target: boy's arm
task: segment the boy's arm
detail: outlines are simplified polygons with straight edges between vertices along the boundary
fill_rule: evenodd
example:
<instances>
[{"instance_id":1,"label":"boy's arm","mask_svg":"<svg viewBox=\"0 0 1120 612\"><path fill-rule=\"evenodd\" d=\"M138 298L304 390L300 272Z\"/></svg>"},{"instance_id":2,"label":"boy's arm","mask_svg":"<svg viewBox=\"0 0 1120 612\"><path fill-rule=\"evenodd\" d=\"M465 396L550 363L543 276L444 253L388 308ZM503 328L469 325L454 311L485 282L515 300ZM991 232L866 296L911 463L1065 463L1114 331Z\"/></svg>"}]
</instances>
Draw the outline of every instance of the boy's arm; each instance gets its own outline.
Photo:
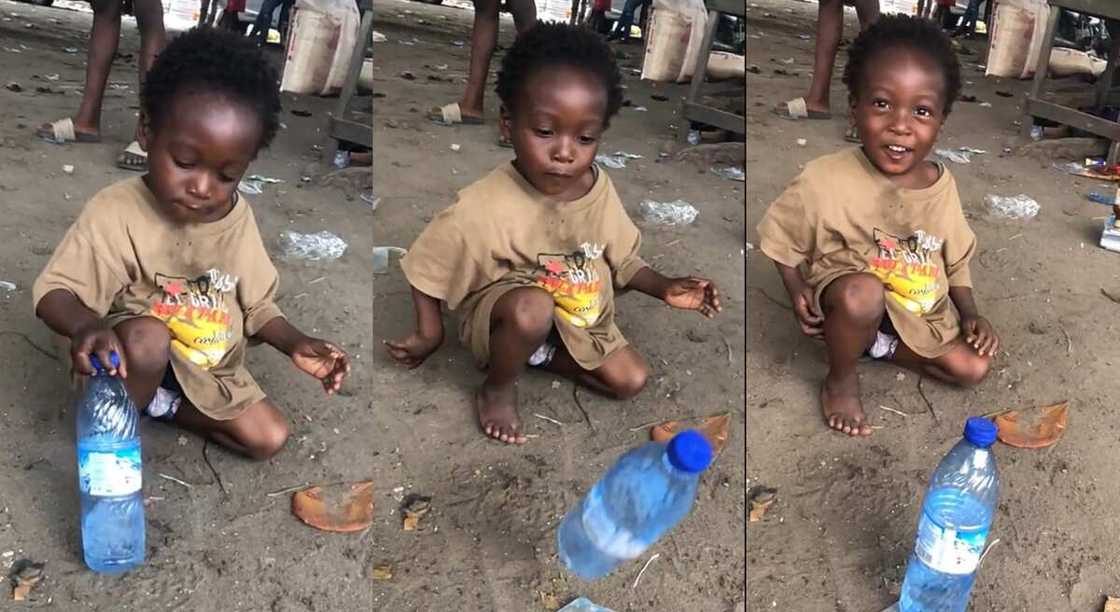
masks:
<instances>
[{"instance_id":1,"label":"boy's arm","mask_svg":"<svg viewBox=\"0 0 1120 612\"><path fill-rule=\"evenodd\" d=\"M1000 341L990 322L980 315L974 299L972 288L967 286L950 286L949 295L961 316L961 326L965 342L971 346L982 356L989 355L994 356L998 350Z\"/></svg>"},{"instance_id":2,"label":"boy's arm","mask_svg":"<svg viewBox=\"0 0 1120 612\"><path fill-rule=\"evenodd\" d=\"M399 340L386 340L385 344L390 355L393 359L411 369L420 365L442 344L444 337L440 300L412 286L412 295L416 320L416 330L408 336Z\"/></svg>"},{"instance_id":3,"label":"boy's arm","mask_svg":"<svg viewBox=\"0 0 1120 612\"><path fill-rule=\"evenodd\" d=\"M820 336L823 332L823 315L814 309L814 289L806 283L799 269L774 261L776 267L793 305L794 314L803 332L810 336Z\"/></svg>"},{"instance_id":4,"label":"boy's arm","mask_svg":"<svg viewBox=\"0 0 1120 612\"><path fill-rule=\"evenodd\" d=\"M284 316L276 316L264 324L253 337L270 345L290 357L298 368L321 382L327 394L332 395L341 389L341 385L351 370L349 357L343 350L334 344L320 339L309 337L294 326Z\"/></svg>"},{"instance_id":5,"label":"boy's arm","mask_svg":"<svg viewBox=\"0 0 1120 612\"><path fill-rule=\"evenodd\" d=\"M104 324L102 317L86 306L72 293L63 289L54 289L45 294L40 300L36 308L36 314L50 329L63 336L71 339L71 358L76 370L85 375L95 374L89 355L96 355L111 376L119 374L122 378L127 378L127 368L123 346L114 330ZM116 353L120 364L119 368L114 368L110 353Z\"/></svg>"},{"instance_id":6,"label":"boy's arm","mask_svg":"<svg viewBox=\"0 0 1120 612\"><path fill-rule=\"evenodd\" d=\"M710 319L723 310L718 291L710 280L696 277L667 278L646 264L632 276L625 288L636 290L661 300L678 309L698 311Z\"/></svg>"}]
</instances>

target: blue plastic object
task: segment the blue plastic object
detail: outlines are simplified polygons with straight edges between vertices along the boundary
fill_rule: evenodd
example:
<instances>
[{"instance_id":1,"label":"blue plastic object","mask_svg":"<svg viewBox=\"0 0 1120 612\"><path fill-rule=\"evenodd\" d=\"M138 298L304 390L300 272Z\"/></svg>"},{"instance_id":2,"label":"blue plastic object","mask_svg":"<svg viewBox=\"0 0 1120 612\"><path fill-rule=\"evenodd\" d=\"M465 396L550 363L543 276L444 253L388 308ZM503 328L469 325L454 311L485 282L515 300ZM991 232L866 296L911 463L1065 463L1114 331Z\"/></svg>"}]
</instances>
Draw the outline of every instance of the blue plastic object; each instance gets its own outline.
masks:
<instances>
[{"instance_id":1,"label":"blue plastic object","mask_svg":"<svg viewBox=\"0 0 1120 612\"><path fill-rule=\"evenodd\" d=\"M693 430L687 430L676 435L668 444L651 442L624 454L562 520L557 533L557 545L561 562L576 575L586 580L593 580L606 575L623 562L636 558L687 515L695 499L700 474L710 465L713 455L711 446L701 434Z\"/></svg>"},{"instance_id":2,"label":"blue plastic object","mask_svg":"<svg viewBox=\"0 0 1120 612\"><path fill-rule=\"evenodd\" d=\"M142 465L139 432L139 414L121 380L107 375L105 369L95 356L90 359L97 373L89 379L86 389L77 406L76 426L81 535L84 560L89 568L98 572L113 574L121 573L142 564L145 553L145 522L141 486ZM111 359L114 367L119 367L119 357L113 352Z\"/></svg>"},{"instance_id":3,"label":"blue plastic object","mask_svg":"<svg viewBox=\"0 0 1120 612\"><path fill-rule=\"evenodd\" d=\"M938 465L923 503L914 550L909 559L899 603L899 612L965 612L981 556L984 550L998 498L999 483L994 456L990 449L996 438L997 426L987 419L972 417L966 423L963 439L955 445Z\"/></svg>"}]
</instances>

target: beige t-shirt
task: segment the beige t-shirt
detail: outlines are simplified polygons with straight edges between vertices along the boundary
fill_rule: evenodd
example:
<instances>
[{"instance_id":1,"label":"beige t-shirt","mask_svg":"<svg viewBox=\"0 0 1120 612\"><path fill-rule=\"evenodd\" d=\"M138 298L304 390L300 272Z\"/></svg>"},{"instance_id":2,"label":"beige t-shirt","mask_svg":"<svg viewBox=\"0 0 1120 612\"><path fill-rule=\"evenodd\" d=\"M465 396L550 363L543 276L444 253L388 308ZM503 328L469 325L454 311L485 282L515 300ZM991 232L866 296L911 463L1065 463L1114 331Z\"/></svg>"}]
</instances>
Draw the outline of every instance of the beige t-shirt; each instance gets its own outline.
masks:
<instances>
[{"instance_id":1,"label":"beige t-shirt","mask_svg":"<svg viewBox=\"0 0 1120 612\"><path fill-rule=\"evenodd\" d=\"M813 160L776 201L772 203L758 227L761 250L774 261L791 267L806 266L805 282L814 287L818 306L821 294L830 282L849 273L868 272L882 279L887 296L887 312L902 341L921 356L931 358L943 355L960 332L959 315L947 292L950 286L972 287L969 264L976 248L976 238L965 220L954 178L942 165L940 178L929 188L918 190L900 189L872 165L858 146Z\"/></svg>"},{"instance_id":2,"label":"beige t-shirt","mask_svg":"<svg viewBox=\"0 0 1120 612\"><path fill-rule=\"evenodd\" d=\"M509 162L459 192L457 202L437 215L412 245L401 265L412 287L444 302L461 316L460 337L483 365L489 361L489 311L501 295L517 287L536 286L553 295L555 326L573 358L584 368L593 369L625 342L614 322L614 288L624 288L645 264L639 257L640 233L626 212L608 176L598 168L595 183L585 197L569 202L556 201L534 189Z\"/></svg>"},{"instance_id":3,"label":"beige t-shirt","mask_svg":"<svg viewBox=\"0 0 1120 612\"><path fill-rule=\"evenodd\" d=\"M86 204L76 222L68 230L32 289L35 307L48 292L59 289L71 292L85 305L113 325L142 315L165 321L171 334L171 364L188 400L202 412L215 419L234 419L245 407L265 397L244 366L247 337L255 334L271 319L284 316L273 300L278 286L278 275L262 242L249 202L240 196L231 211L220 221L204 224L176 225L158 213L156 198L140 178L132 178L101 190Z\"/></svg>"}]
</instances>

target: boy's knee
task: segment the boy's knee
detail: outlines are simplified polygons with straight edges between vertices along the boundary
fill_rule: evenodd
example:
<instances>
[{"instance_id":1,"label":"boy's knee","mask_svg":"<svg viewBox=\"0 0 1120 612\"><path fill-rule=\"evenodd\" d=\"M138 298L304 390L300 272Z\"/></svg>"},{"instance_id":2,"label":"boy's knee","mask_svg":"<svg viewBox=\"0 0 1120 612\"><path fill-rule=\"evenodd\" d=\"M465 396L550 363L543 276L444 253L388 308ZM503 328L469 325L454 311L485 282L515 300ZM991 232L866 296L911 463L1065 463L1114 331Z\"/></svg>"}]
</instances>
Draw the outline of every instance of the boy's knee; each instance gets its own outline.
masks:
<instances>
[{"instance_id":1,"label":"boy's knee","mask_svg":"<svg viewBox=\"0 0 1120 612\"><path fill-rule=\"evenodd\" d=\"M244 441L244 445L249 455L256 460L268 460L281 451L289 436L289 429L287 423L282 419L277 419L267 427L261 428L253 434L251 439Z\"/></svg>"},{"instance_id":2,"label":"boy's knee","mask_svg":"<svg viewBox=\"0 0 1120 612\"><path fill-rule=\"evenodd\" d=\"M617 399L624 400L630 399L638 395L644 388L647 382L648 376L648 369L641 360L637 360L632 366L623 369L616 373L612 378L610 386L612 391Z\"/></svg>"},{"instance_id":3,"label":"boy's knee","mask_svg":"<svg viewBox=\"0 0 1120 612\"><path fill-rule=\"evenodd\" d=\"M117 326L115 330L124 346L126 359L130 368L143 370L163 368L168 362L170 358L170 332L164 323L156 319L148 317L143 317L123 323Z\"/></svg>"},{"instance_id":4,"label":"boy's knee","mask_svg":"<svg viewBox=\"0 0 1120 612\"><path fill-rule=\"evenodd\" d=\"M553 323L553 313L555 306L552 296L543 290L535 288L517 289L509 295L511 301L508 306L508 311L504 317L506 323L512 325L520 334L530 336L544 336L551 330Z\"/></svg>"},{"instance_id":5,"label":"boy's knee","mask_svg":"<svg viewBox=\"0 0 1120 612\"><path fill-rule=\"evenodd\" d=\"M862 273L839 278L826 292L826 310L841 312L851 318L861 321L875 321L885 312L885 294L882 282L876 277L870 274Z\"/></svg>"},{"instance_id":6,"label":"boy's knee","mask_svg":"<svg viewBox=\"0 0 1120 612\"><path fill-rule=\"evenodd\" d=\"M965 387L970 387L978 385L983 382L990 370L991 358L973 354L961 364L959 370L956 374L960 384Z\"/></svg>"}]
</instances>

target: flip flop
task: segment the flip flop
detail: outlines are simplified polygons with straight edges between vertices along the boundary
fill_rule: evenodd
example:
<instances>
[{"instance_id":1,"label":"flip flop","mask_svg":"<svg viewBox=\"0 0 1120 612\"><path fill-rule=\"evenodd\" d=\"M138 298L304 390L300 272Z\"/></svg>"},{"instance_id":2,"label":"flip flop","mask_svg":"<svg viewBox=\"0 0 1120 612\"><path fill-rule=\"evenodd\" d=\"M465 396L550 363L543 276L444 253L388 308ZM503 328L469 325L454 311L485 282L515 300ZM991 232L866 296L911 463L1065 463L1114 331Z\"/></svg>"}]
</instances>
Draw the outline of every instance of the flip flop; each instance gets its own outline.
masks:
<instances>
[{"instance_id":1,"label":"flip flop","mask_svg":"<svg viewBox=\"0 0 1120 612\"><path fill-rule=\"evenodd\" d=\"M862 142L859 136L858 131L854 126L850 126L845 132L844 137L845 141L857 144L861 144Z\"/></svg>"},{"instance_id":2,"label":"flip flop","mask_svg":"<svg viewBox=\"0 0 1120 612\"><path fill-rule=\"evenodd\" d=\"M116 165L120 168L132 171L143 172L147 170L148 166L147 154L137 141L133 141L117 156Z\"/></svg>"},{"instance_id":3,"label":"flip flop","mask_svg":"<svg viewBox=\"0 0 1120 612\"><path fill-rule=\"evenodd\" d=\"M500 135L497 143L499 147L508 149L512 149L513 145L511 141Z\"/></svg>"},{"instance_id":4,"label":"flip flop","mask_svg":"<svg viewBox=\"0 0 1120 612\"><path fill-rule=\"evenodd\" d=\"M827 120L832 118L832 112L811 110L807 108L806 100L802 97L798 97L779 105L772 109L775 114L785 119L792 120L808 119L813 120Z\"/></svg>"},{"instance_id":5,"label":"flip flop","mask_svg":"<svg viewBox=\"0 0 1120 612\"><path fill-rule=\"evenodd\" d=\"M434 122L448 126L457 124L470 125L480 125L484 123L481 117L468 116L464 116L458 103L454 102L437 108L434 108L429 111L428 118Z\"/></svg>"},{"instance_id":6,"label":"flip flop","mask_svg":"<svg viewBox=\"0 0 1120 612\"><path fill-rule=\"evenodd\" d=\"M37 136L49 142L57 144L63 144L68 142L91 143L100 142L100 136L95 134L81 133L76 131L73 122L71 118L65 118L39 127L36 131Z\"/></svg>"}]
</instances>

